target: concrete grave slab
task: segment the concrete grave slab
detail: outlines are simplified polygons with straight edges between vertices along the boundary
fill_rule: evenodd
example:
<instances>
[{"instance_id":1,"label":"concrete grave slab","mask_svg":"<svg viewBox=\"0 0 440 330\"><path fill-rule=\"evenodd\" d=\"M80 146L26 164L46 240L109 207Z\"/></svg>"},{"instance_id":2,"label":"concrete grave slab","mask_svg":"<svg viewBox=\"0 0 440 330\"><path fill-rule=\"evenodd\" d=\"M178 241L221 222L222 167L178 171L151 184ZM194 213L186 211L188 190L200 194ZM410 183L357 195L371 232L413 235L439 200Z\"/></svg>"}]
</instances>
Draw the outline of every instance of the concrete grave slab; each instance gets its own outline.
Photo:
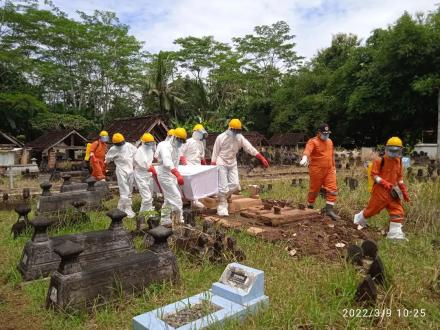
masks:
<instances>
[{"instance_id":1,"label":"concrete grave slab","mask_svg":"<svg viewBox=\"0 0 440 330\"><path fill-rule=\"evenodd\" d=\"M232 263L227 266L219 281L213 284L211 290L206 291L196 295L140 315L133 318L133 330L169 330L176 329L180 330L201 329L223 322L228 319L234 318L241 319L247 315L258 312L260 308L264 308L268 306L269 302L269 298L264 295L264 272L236 263ZM206 300L220 309L197 320L188 323L176 328L166 323L163 319L168 315L176 314L192 305L201 303Z\"/></svg>"}]
</instances>

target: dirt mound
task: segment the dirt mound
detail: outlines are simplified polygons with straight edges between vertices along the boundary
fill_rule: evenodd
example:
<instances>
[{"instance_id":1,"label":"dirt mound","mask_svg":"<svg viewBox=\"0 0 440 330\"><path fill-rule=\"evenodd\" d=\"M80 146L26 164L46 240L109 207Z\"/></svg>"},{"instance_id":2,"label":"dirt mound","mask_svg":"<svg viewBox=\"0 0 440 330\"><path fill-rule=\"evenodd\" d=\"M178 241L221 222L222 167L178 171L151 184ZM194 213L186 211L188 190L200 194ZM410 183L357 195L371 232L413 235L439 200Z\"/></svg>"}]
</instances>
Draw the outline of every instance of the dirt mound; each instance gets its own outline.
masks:
<instances>
[{"instance_id":1,"label":"dirt mound","mask_svg":"<svg viewBox=\"0 0 440 330\"><path fill-rule=\"evenodd\" d=\"M345 254L346 247L351 243L355 243L363 240L370 239L376 240L381 236L380 232L367 229L359 231L353 223L351 219L342 219L338 221L334 221L329 218L322 215L317 211L312 217L304 210L304 215L295 217L295 215L286 223L277 222L276 226L273 221L271 226L267 220L267 209L262 208L231 215L227 218L220 218L216 216L207 216L206 219L224 227L238 229L246 232L254 236L273 242L286 242L286 249L292 257L313 256L326 260L330 259L334 260L339 259ZM285 211L286 218L292 213L292 209L287 207L281 210L281 216ZM284 203L277 202L273 205L283 205Z\"/></svg>"}]
</instances>

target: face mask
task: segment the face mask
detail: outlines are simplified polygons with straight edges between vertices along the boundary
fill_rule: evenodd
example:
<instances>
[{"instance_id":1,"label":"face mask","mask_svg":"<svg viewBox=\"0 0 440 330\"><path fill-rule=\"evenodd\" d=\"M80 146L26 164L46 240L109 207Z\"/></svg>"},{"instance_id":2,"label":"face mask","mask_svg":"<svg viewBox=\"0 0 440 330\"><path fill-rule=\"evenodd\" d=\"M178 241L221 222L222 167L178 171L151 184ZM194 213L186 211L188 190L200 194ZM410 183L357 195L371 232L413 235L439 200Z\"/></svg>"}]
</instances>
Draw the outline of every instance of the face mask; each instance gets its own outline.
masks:
<instances>
[{"instance_id":1,"label":"face mask","mask_svg":"<svg viewBox=\"0 0 440 330\"><path fill-rule=\"evenodd\" d=\"M203 140L203 133L199 131L195 131L194 133L193 131L193 137L194 139L199 141Z\"/></svg>"},{"instance_id":2,"label":"face mask","mask_svg":"<svg viewBox=\"0 0 440 330\"><path fill-rule=\"evenodd\" d=\"M401 150L399 147L398 149L392 148L393 149L386 147L385 150L385 154L390 158L396 158L401 157Z\"/></svg>"},{"instance_id":3,"label":"face mask","mask_svg":"<svg viewBox=\"0 0 440 330\"><path fill-rule=\"evenodd\" d=\"M329 137L329 133L320 133L319 136L320 134L320 139L324 141L326 141Z\"/></svg>"},{"instance_id":4,"label":"face mask","mask_svg":"<svg viewBox=\"0 0 440 330\"><path fill-rule=\"evenodd\" d=\"M226 133L228 136L236 138L237 137L241 135L242 134L234 130L228 129L226 132Z\"/></svg>"},{"instance_id":5,"label":"face mask","mask_svg":"<svg viewBox=\"0 0 440 330\"><path fill-rule=\"evenodd\" d=\"M109 137L107 136L104 136L100 137L100 139L101 141L106 143L107 142L109 141Z\"/></svg>"},{"instance_id":6,"label":"face mask","mask_svg":"<svg viewBox=\"0 0 440 330\"><path fill-rule=\"evenodd\" d=\"M149 151L152 150L154 151L155 147L155 144L153 143L143 143L144 148Z\"/></svg>"}]
</instances>

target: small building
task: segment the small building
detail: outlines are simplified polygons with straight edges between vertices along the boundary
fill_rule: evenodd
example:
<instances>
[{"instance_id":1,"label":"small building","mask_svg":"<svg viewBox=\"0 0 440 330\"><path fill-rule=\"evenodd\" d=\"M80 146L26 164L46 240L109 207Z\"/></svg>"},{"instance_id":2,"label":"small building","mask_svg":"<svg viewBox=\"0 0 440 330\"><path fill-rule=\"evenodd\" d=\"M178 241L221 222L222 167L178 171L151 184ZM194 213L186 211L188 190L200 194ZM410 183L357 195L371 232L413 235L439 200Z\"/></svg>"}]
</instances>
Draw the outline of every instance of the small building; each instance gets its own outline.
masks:
<instances>
[{"instance_id":1,"label":"small building","mask_svg":"<svg viewBox=\"0 0 440 330\"><path fill-rule=\"evenodd\" d=\"M108 131L110 138L115 133L120 133L124 136L126 141L135 144L139 141L141 136L146 132L151 133L155 138L157 142L162 141L166 138L167 134L168 128L166 124L162 117L157 115L149 115L147 116L135 117L129 118L115 119L104 129ZM95 134L90 140L96 139L98 134Z\"/></svg>"},{"instance_id":2,"label":"small building","mask_svg":"<svg viewBox=\"0 0 440 330\"><path fill-rule=\"evenodd\" d=\"M20 164L23 153L24 148L24 144L13 137L1 131L0 132L0 167L6 167Z\"/></svg>"},{"instance_id":3,"label":"small building","mask_svg":"<svg viewBox=\"0 0 440 330\"><path fill-rule=\"evenodd\" d=\"M72 169L73 166L81 164L84 158L87 140L87 139L75 130L53 130L45 133L36 139L26 144L26 148L30 149L31 156L36 158L41 170L49 170L57 168L64 169Z\"/></svg>"},{"instance_id":4,"label":"small building","mask_svg":"<svg viewBox=\"0 0 440 330\"><path fill-rule=\"evenodd\" d=\"M279 133L275 134L270 138L269 142L270 146L274 147L275 148L285 147L289 149L293 149L293 148L297 150L299 147L303 147L305 144L306 135L303 133L297 133L291 132L293 133Z\"/></svg>"},{"instance_id":5,"label":"small building","mask_svg":"<svg viewBox=\"0 0 440 330\"><path fill-rule=\"evenodd\" d=\"M430 159L436 159L437 153L437 144L435 143L418 143L414 145L414 150L418 155L425 154Z\"/></svg>"}]
</instances>

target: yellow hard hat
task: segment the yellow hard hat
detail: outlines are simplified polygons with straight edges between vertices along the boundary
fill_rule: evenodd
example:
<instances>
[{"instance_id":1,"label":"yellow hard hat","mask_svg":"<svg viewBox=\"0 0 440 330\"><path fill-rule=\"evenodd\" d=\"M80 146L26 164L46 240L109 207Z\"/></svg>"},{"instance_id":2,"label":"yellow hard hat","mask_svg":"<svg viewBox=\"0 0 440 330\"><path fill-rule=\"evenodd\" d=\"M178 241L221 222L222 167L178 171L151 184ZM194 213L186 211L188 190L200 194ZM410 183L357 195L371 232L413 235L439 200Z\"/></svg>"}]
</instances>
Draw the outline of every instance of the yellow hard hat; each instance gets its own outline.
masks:
<instances>
[{"instance_id":1,"label":"yellow hard hat","mask_svg":"<svg viewBox=\"0 0 440 330\"><path fill-rule=\"evenodd\" d=\"M234 129L241 130L242 128L242 124L240 120L238 119L233 119L232 120L231 119L229 123L229 127L230 129Z\"/></svg>"},{"instance_id":2,"label":"yellow hard hat","mask_svg":"<svg viewBox=\"0 0 440 330\"><path fill-rule=\"evenodd\" d=\"M174 136L175 130L176 129L169 129L167 133L168 136Z\"/></svg>"},{"instance_id":3,"label":"yellow hard hat","mask_svg":"<svg viewBox=\"0 0 440 330\"><path fill-rule=\"evenodd\" d=\"M104 130L100 132L99 135L101 137L109 136L108 132Z\"/></svg>"},{"instance_id":4,"label":"yellow hard hat","mask_svg":"<svg viewBox=\"0 0 440 330\"><path fill-rule=\"evenodd\" d=\"M389 138L386 144L386 146L392 146L399 147L403 147L403 145L402 140L398 137L393 137Z\"/></svg>"},{"instance_id":5,"label":"yellow hard hat","mask_svg":"<svg viewBox=\"0 0 440 330\"><path fill-rule=\"evenodd\" d=\"M112 139L112 143L117 144L115 143L120 143L124 141L125 141L125 140L124 136L120 133L115 133L114 135L113 133Z\"/></svg>"},{"instance_id":6,"label":"yellow hard hat","mask_svg":"<svg viewBox=\"0 0 440 330\"><path fill-rule=\"evenodd\" d=\"M201 124L196 124L193 129L193 133L195 131L204 130L204 126Z\"/></svg>"},{"instance_id":7,"label":"yellow hard hat","mask_svg":"<svg viewBox=\"0 0 440 330\"><path fill-rule=\"evenodd\" d=\"M186 141L187 137L187 133L185 129L180 127L179 127L174 130L174 136L185 141Z\"/></svg>"},{"instance_id":8,"label":"yellow hard hat","mask_svg":"<svg viewBox=\"0 0 440 330\"><path fill-rule=\"evenodd\" d=\"M153 135L149 133L144 133L141 138L141 141L145 143L154 142L155 140Z\"/></svg>"}]
</instances>

